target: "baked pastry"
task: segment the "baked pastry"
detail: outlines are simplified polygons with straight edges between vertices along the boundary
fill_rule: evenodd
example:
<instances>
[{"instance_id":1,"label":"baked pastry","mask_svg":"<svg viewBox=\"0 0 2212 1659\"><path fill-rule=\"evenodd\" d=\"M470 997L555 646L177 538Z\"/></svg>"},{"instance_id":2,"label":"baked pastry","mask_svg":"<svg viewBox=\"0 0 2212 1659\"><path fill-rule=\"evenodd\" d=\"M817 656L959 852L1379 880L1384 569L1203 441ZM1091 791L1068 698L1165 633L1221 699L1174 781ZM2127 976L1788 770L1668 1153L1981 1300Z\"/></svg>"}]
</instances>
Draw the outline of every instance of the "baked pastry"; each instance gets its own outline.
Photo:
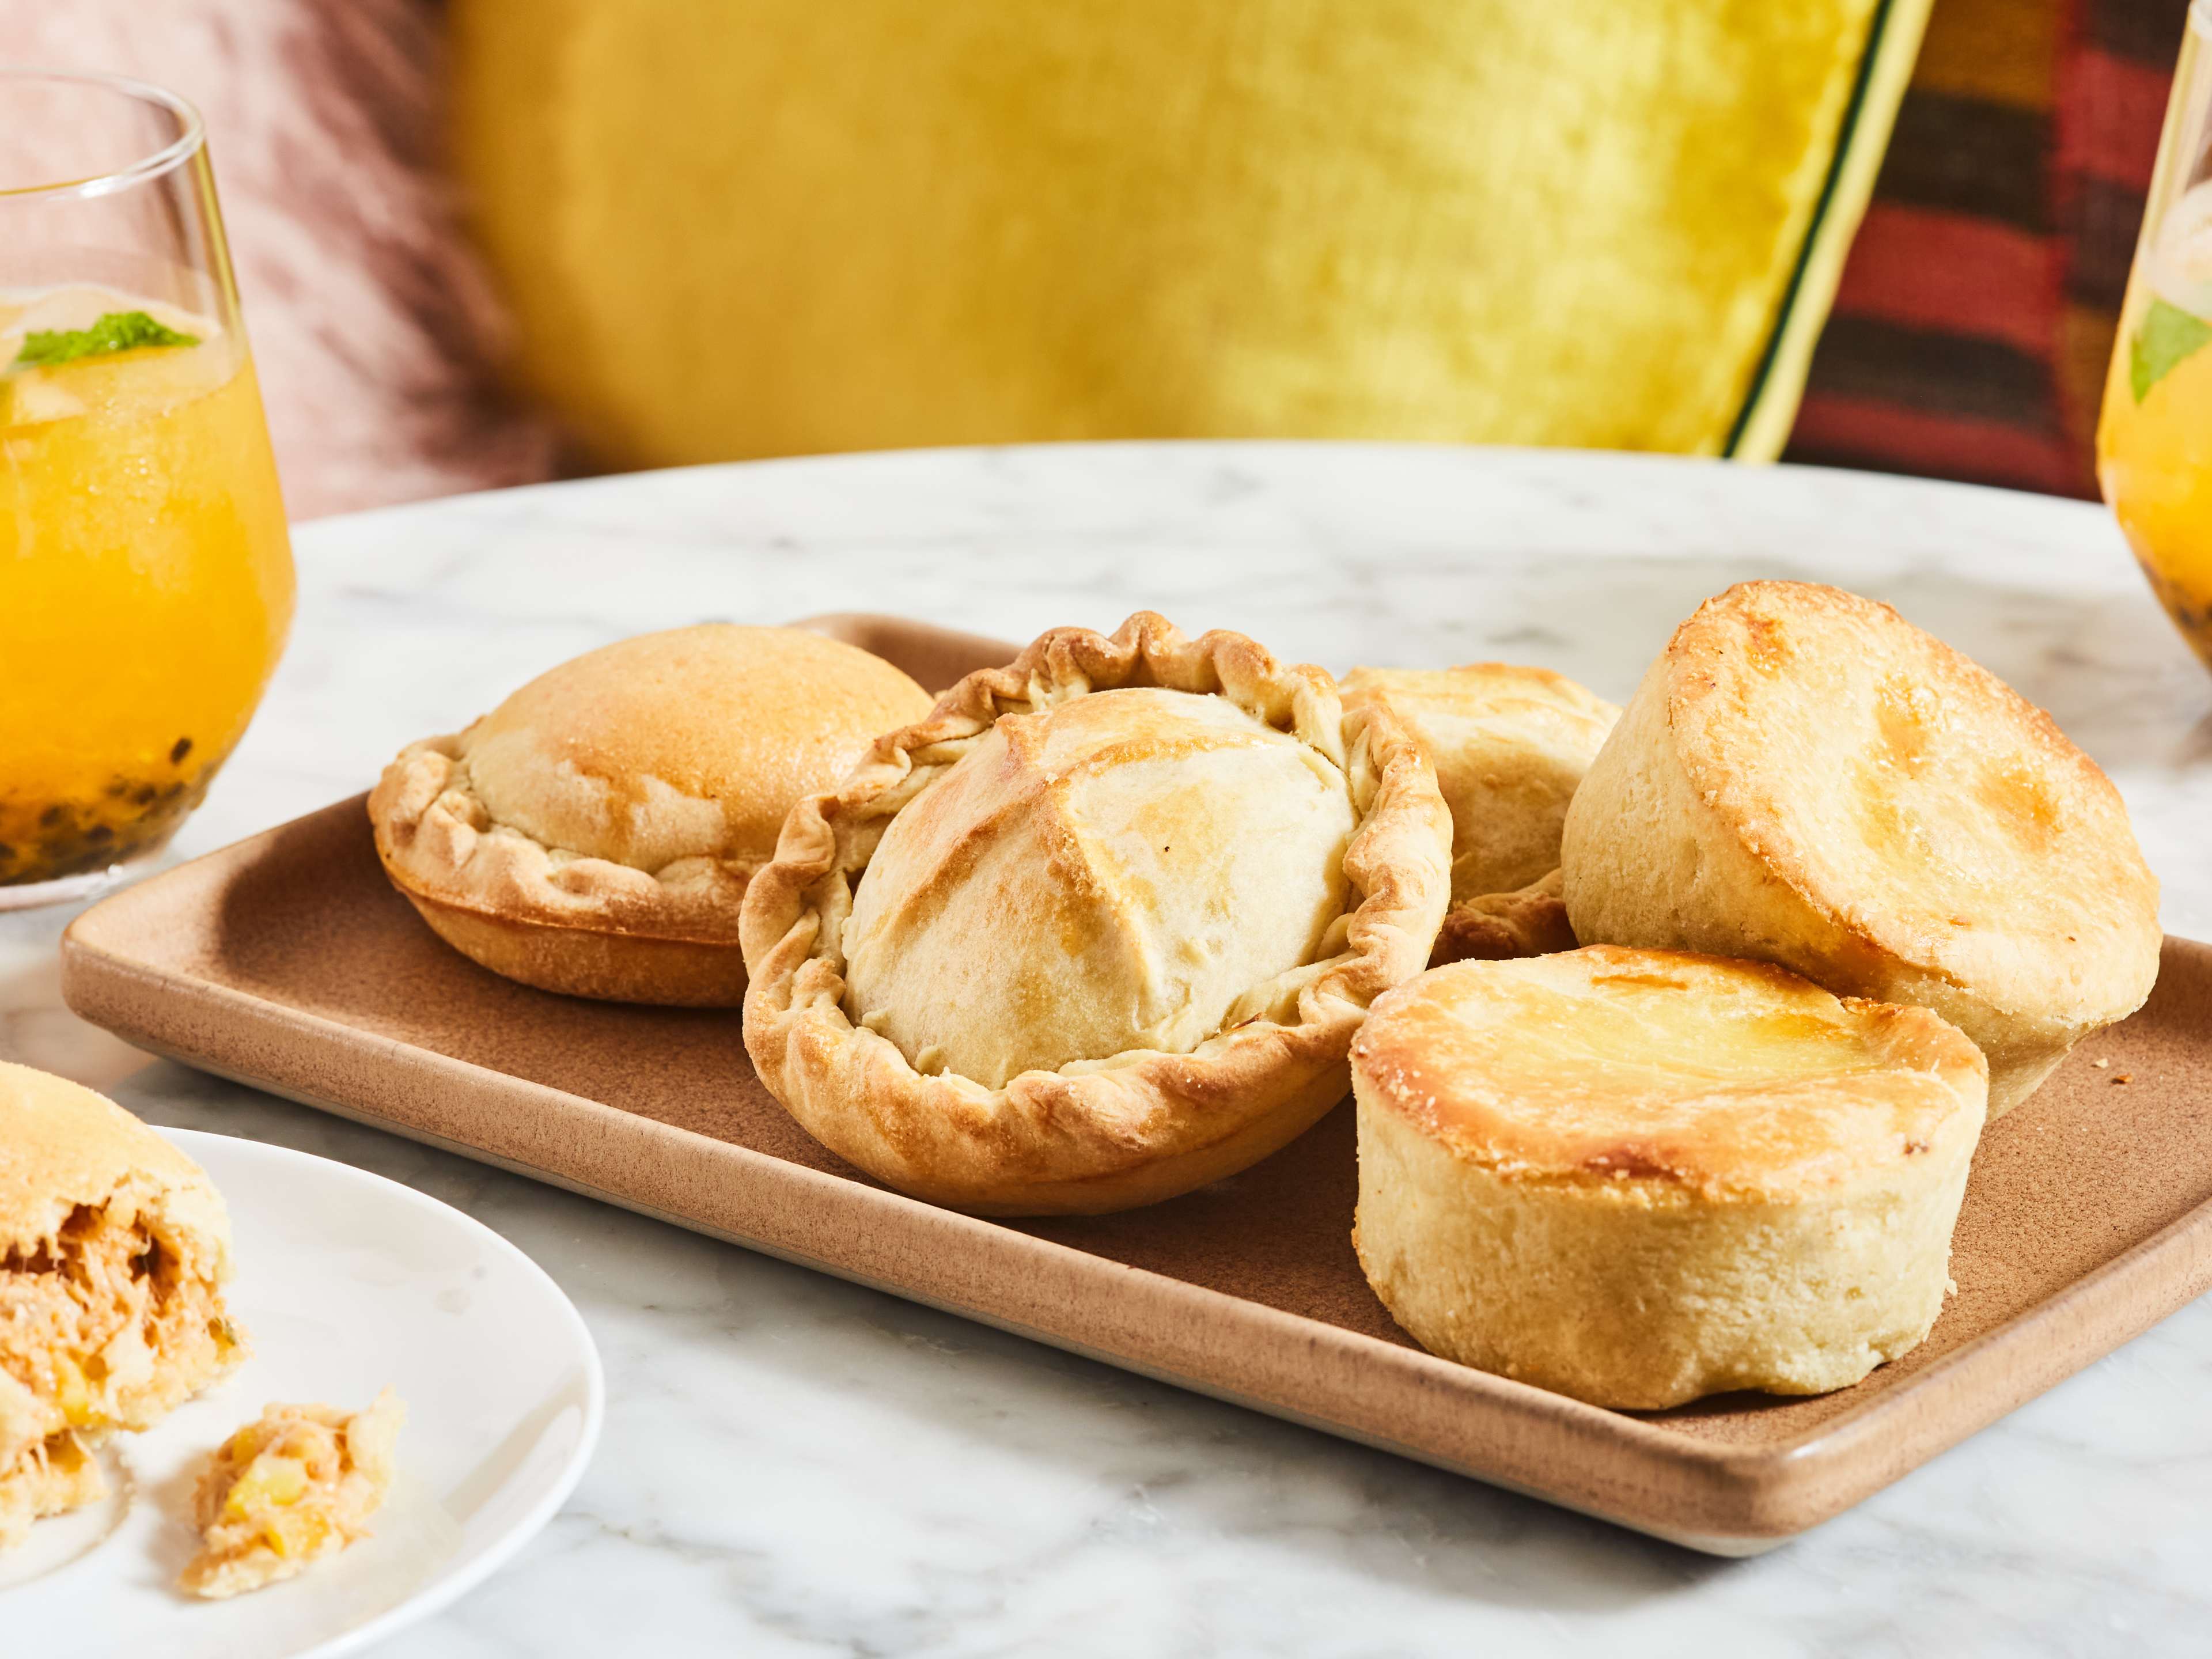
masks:
<instances>
[{"instance_id":1,"label":"baked pastry","mask_svg":"<svg viewBox=\"0 0 2212 1659\"><path fill-rule=\"evenodd\" d=\"M115 1429L143 1430L242 1360L246 1344L225 1310L222 1288L231 1275L229 1224L220 1196L191 1159L118 1106L86 1088L27 1067L0 1061L0 1547L19 1540L34 1519L91 1501L105 1486L89 1449Z\"/></svg>"},{"instance_id":2,"label":"baked pastry","mask_svg":"<svg viewBox=\"0 0 2212 1659\"><path fill-rule=\"evenodd\" d=\"M447 941L490 970L538 988L607 1000L691 1006L737 1006L745 983L737 916L750 873L772 855L781 820L795 800L842 777L878 733L921 718L932 700L896 667L852 646L805 630L714 623L634 637L575 658L532 681L459 734L411 744L387 769L368 800L379 853L392 882Z\"/></svg>"},{"instance_id":3,"label":"baked pastry","mask_svg":"<svg viewBox=\"0 0 2212 1659\"><path fill-rule=\"evenodd\" d=\"M745 902L746 1045L768 1089L824 1145L900 1191L985 1213L1098 1212L1154 1201L1245 1168L1304 1130L1345 1093L1348 1042L1373 998L1425 964L1448 896L1450 822L1429 763L1385 708L1346 714L1326 672L1279 664L1250 639L1222 631L1189 640L1158 616L1139 612L1110 638L1076 628L1044 634L1008 668L970 674L920 724L884 737L841 787L800 803Z\"/></svg>"},{"instance_id":4,"label":"baked pastry","mask_svg":"<svg viewBox=\"0 0 2212 1659\"><path fill-rule=\"evenodd\" d=\"M1568 678L1547 670L1497 663L1481 663L1440 670L1355 669L1341 683L1346 709L1385 702L1431 760L1454 823L1451 903L1526 889L1558 867L1561 830L1570 799L1621 711Z\"/></svg>"},{"instance_id":5,"label":"baked pastry","mask_svg":"<svg viewBox=\"0 0 2212 1659\"><path fill-rule=\"evenodd\" d=\"M1598 945L1536 958L1440 967L1380 1000L1352 1048L1360 1188L1354 1243L1366 1277L1399 1324L1432 1352L1600 1405L1651 1409L1739 1388L1802 1395L1844 1387L1924 1339L1946 1296L1949 1243L1984 1113L1986 1066L1972 1042L1926 1009L1843 1000L1771 965Z\"/></svg>"},{"instance_id":6,"label":"baked pastry","mask_svg":"<svg viewBox=\"0 0 2212 1659\"><path fill-rule=\"evenodd\" d=\"M369 1534L368 1519L384 1502L393 1476L395 1443L405 1415L403 1404L388 1387L367 1410L353 1414L324 1405L270 1404L258 1419L237 1431L211 1455L194 1490L194 1519L202 1534L201 1548L180 1575L179 1588L206 1599L226 1598L295 1576L317 1560L337 1553Z\"/></svg>"},{"instance_id":7,"label":"baked pastry","mask_svg":"<svg viewBox=\"0 0 2212 1659\"><path fill-rule=\"evenodd\" d=\"M1547 670L1486 662L1437 671L1356 669L1342 682L1346 708L1386 702L1432 761L1455 825L1451 903L1431 957L1432 964L1475 957L1492 959L1576 948L1557 878L1560 837L1568 803L1621 711L1571 679Z\"/></svg>"},{"instance_id":8,"label":"baked pastry","mask_svg":"<svg viewBox=\"0 0 2212 1659\"><path fill-rule=\"evenodd\" d=\"M1992 1117L2023 1100L2081 1037L2139 1007L2159 966L2158 893L2116 789L2045 714L1978 665L1878 604L1822 585L1754 581L1711 599L1680 627L1644 679L1571 803L1563 842L1564 897L1574 933L1583 941L1677 948L1774 961L1839 993L1927 1006L1966 1032L1989 1057Z\"/></svg>"},{"instance_id":9,"label":"baked pastry","mask_svg":"<svg viewBox=\"0 0 2212 1659\"><path fill-rule=\"evenodd\" d=\"M1501 959L1540 955L1576 949L1577 941L1571 927L1563 899L1561 872L1555 868L1540 879L1514 891L1479 896L1454 905L1444 918L1431 960L1433 966L1468 959Z\"/></svg>"}]
</instances>

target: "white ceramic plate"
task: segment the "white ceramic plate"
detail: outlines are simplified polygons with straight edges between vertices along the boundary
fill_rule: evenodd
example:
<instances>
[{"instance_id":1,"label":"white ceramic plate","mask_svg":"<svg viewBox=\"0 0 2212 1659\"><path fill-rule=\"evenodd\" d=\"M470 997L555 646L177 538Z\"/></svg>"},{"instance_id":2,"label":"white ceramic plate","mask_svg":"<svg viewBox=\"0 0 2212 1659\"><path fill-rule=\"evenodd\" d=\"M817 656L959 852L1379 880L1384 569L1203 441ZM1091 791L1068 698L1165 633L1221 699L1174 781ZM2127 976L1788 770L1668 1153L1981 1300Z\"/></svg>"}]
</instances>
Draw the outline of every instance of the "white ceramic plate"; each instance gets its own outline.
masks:
<instances>
[{"instance_id":1,"label":"white ceramic plate","mask_svg":"<svg viewBox=\"0 0 2212 1659\"><path fill-rule=\"evenodd\" d=\"M553 1516L579 1479L600 1432L605 1389L598 1354L580 1316L551 1279L515 1247L469 1217L413 1189L341 1164L243 1139L181 1130L161 1131L205 1168L230 1208L239 1271L228 1304L252 1339L253 1358L143 1435L118 1437L103 1450L112 1495L87 1510L38 1522L27 1543L0 1557L0 1651L51 1659L105 1659L126 1653L178 1659L321 1659L356 1651L449 1603L507 1560ZM199 1601L173 1587L196 1541L188 1517L191 1489L204 1455L273 1400L362 1407L390 1383L408 1407L394 1486L367 1540L289 1582L222 1602Z\"/></svg>"}]
</instances>

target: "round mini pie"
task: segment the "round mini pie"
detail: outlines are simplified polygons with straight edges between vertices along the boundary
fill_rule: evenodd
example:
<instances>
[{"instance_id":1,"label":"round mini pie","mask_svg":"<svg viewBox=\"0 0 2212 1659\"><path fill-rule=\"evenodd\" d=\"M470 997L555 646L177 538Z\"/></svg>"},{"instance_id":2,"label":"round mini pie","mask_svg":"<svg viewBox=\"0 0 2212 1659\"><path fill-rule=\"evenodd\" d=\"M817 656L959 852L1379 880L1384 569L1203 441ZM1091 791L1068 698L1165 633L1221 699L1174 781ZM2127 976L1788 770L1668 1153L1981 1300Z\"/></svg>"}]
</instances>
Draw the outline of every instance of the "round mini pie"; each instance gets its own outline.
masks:
<instances>
[{"instance_id":1,"label":"round mini pie","mask_svg":"<svg viewBox=\"0 0 2212 1659\"><path fill-rule=\"evenodd\" d=\"M778 828L793 801L841 778L878 733L922 717L932 700L897 668L858 648L806 630L714 623L634 637L582 655L538 678L460 733L411 744L387 769L368 803L380 855L392 883L447 942L495 973L541 988L604 1000L735 1007L745 989L738 916L751 873L772 855Z\"/></svg>"},{"instance_id":2,"label":"round mini pie","mask_svg":"<svg viewBox=\"0 0 2212 1659\"><path fill-rule=\"evenodd\" d=\"M1326 672L1279 664L1249 638L1221 631L1188 640L1158 616L1140 612L1110 638L1075 628L1044 634L1008 668L969 675L920 724L884 737L841 787L799 804L745 901L746 1043L764 1084L817 1140L892 1187L985 1214L1101 1212L1161 1200L1244 1168L1303 1132L1346 1091L1348 1042L1374 998L1425 964L1448 896L1450 823L1429 763L1386 709L1346 714Z\"/></svg>"},{"instance_id":3,"label":"round mini pie","mask_svg":"<svg viewBox=\"0 0 2212 1659\"><path fill-rule=\"evenodd\" d=\"M1347 709L1384 702L1430 757L1455 824L1451 903L1432 960L1510 957L1575 948L1556 879L1561 832L1570 799L1621 712L1568 678L1544 669L1484 662L1441 671L1356 669L1341 683Z\"/></svg>"},{"instance_id":4,"label":"round mini pie","mask_svg":"<svg viewBox=\"0 0 2212 1659\"><path fill-rule=\"evenodd\" d=\"M1823 585L1754 581L1711 599L1674 633L1572 799L1562 842L1564 900L1581 940L1683 949L1774 961L1838 992L1928 1006L1965 1031L1988 1055L1993 1118L2024 1100L2081 1037L2141 1006L2159 969L2158 893L2114 787L2045 714L1985 670L1879 604Z\"/></svg>"},{"instance_id":5,"label":"round mini pie","mask_svg":"<svg viewBox=\"0 0 2212 1659\"><path fill-rule=\"evenodd\" d=\"M1950 1240L1984 1114L1986 1066L1966 1036L1925 1009L1842 999L1772 965L1599 945L1541 957L1439 967L1379 1000L1352 1050L1358 1118L1359 1196L1354 1243L1367 1279L1398 1322L1431 1352L1600 1405L1653 1409L1738 1388L1805 1395L1848 1385L1923 1340L1946 1297Z\"/></svg>"}]
</instances>

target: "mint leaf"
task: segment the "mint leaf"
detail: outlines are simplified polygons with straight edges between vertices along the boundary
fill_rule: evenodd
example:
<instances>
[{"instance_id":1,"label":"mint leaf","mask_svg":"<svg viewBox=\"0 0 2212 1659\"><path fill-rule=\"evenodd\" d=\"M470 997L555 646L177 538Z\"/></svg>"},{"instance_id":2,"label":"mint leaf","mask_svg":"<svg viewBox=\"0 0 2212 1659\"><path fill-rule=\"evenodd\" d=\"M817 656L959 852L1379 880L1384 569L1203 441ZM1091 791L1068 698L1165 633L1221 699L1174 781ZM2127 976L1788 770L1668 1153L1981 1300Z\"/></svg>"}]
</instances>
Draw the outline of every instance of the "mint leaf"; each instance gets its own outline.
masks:
<instances>
[{"instance_id":1,"label":"mint leaf","mask_svg":"<svg viewBox=\"0 0 2212 1659\"><path fill-rule=\"evenodd\" d=\"M2131 388L2138 405L2146 398L2150 390L2180 362L2212 341L2212 325L2160 299L2154 298L2130 344L2130 370Z\"/></svg>"},{"instance_id":2,"label":"mint leaf","mask_svg":"<svg viewBox=\"0 0 2212 1659\"><path fill-rule=\"evenodd\" d=\"M198 337L167 328L143 310L106 313L88 329L68 331L32 331L26 335L21 349L11 367L50 366L93 356L119 352L145 347L167 347L198 344Z\"/></svg>"}]
</instances>

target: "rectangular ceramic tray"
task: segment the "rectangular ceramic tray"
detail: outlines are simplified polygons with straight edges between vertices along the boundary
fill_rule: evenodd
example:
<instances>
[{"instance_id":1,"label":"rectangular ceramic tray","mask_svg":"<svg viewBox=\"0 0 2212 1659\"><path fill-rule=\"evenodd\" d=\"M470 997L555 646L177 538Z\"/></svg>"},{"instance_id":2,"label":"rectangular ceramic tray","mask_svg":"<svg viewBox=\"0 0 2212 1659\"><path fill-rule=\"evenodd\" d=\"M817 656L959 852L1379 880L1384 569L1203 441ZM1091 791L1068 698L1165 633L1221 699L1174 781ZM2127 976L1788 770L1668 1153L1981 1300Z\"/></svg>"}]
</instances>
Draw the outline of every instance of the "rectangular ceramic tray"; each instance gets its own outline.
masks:
<instances>
[{"instance_id":1,"label":"rectangular ceramic tray","mask_svg":"<svg viewBox=\"0 0 2212 1659\"><path fill-rule=\"evenodd\" d=\"M64 992L76 1012L137 1044L238 1080L689 1227L1133 1370L1718 1553L1752 1553L1832 1516L2128 1340L2212 1285L2212 947L2170 940L2156 992L2138 1016L2086 1043L2033 1100L1990 1129L1978 1154L1954 1245L1955 1296L1923 1346L1854 1388L1810 1400L1733 1395L1655 1414L1606 1411L1427 1356L1398 1331L1364 1283L1349 1243L1356 1180L1349 1106L1246 1174L1164 1205L1106 1218L1022 1222L982 1221L889 1193L823 1150L794 1125L753 1076L734 1013L623 1006L553 997L491 976L440 943L386 884L356 797L152 878L88 910L63 941ZM888 619L844 617L819 625L888 656L935 688L1007 648Z\"/></svg>"}]
</instances>

